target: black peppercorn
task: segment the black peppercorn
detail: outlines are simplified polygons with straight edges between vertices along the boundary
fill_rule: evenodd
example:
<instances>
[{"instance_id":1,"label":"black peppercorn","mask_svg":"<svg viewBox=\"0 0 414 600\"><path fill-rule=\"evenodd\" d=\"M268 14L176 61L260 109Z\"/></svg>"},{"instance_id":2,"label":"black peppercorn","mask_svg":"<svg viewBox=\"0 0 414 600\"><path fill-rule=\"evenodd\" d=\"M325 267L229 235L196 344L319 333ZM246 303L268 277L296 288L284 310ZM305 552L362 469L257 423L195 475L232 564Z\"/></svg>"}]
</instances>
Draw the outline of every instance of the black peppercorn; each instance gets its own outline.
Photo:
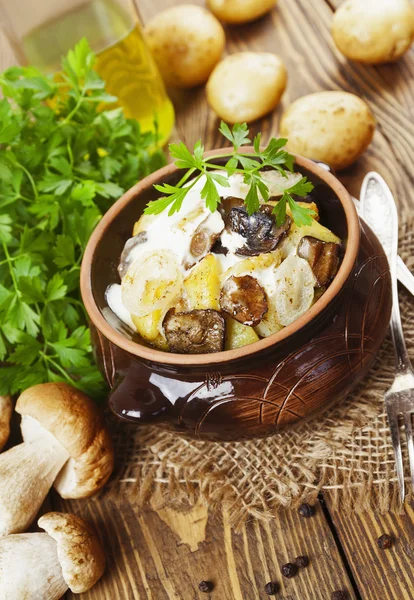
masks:
<instances>
[{"instance_id":1,"label":"black peppercorn","mask_svg":"<svg viewBox=\"0 0 414 600\"><path fill-rule=\"evenodd\" d=\"M387 549L391 547L392 545L392 537L388 534L383 534L378 538L377 543L380 549Z\"/></svg>"},{"instance_id":2,"label":"black peppercorn","mask_svg":"<svg viewBox=\"0 0 414 600\"><path fill-rule=\"evenodd\" d=\"M295 576L297 572L297 568L295 564L291 563L287 563L281 567L281 571L283 576L287 578L291 578Z\"/></svg>"},{"instance_id":3,"label":"black peppercorn","mask_svg":"<svg viewBox=\"0 0 414 600\"><path fill-rule=\"evenodd\" d=\"M347 596L346 592L339 590L338 591L334 591L331 596L331 600L347 600Z\"/></svg>"},{"instance_id":4,"label":"black peppercorn","mask_svg":"<svg viewBox=\"0 0 414 600\"><path fill-rule=\"evenodd\" d=\"M265 586L264 591L269 595L275 595L278 591L278 586L276 582L268 582Z\"/></svg>"},{"instance_id":5,"label":"black peppercorn","mask_svg":"<svg viewBox=\"0 0 414 600\"><path fill-rule=\"evenodd\" d=\"M212 591L213 587L213 586L212 582L208 581L201 581L198 586L200 591L203 592L208 593Z\"/></svg>"},{"instance_id":6,"label":"black peppercorn","mask_svg":"<svg viewBox=\"0 0 414 600\"><path fill-rule=\"evenodd\" d=\"M309 558L306 556L298 556L295 560L295 565L300 568L304 568L308 566L309 564Z\"/></svg>"},{"instance_id":7,"label":"black peppercorn","mask_svg":"<svg viewBox=\"0 0 414 600\"><path fill-rule=\"evenodd\" d=\"M304 518L309 518L313 516L315 512L314 507L313 507L306 503L304 503L299 507L298 511L300 516Z\"/></svg>"}]
</instances>

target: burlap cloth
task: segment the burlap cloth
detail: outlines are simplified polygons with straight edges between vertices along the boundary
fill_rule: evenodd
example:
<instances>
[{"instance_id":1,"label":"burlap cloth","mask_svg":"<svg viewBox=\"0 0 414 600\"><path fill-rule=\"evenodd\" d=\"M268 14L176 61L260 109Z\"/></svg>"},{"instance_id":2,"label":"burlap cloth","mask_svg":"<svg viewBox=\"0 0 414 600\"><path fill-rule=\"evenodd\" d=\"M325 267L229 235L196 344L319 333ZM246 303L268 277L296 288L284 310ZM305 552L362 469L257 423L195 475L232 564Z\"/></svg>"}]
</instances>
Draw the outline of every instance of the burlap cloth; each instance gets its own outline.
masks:
<instances>
[{"instance_id":1,"label":"burlap cloth","mask_svg":"<svg viewBox=\"0 0 414 600\"><path fill-rule=\"evenodd\" d=\"M224 503L229 507L233 525L237 531L248 517L270 519L278 509L296 506L306 500L312 502L320 491L330 494L335 505L340 505L342 510L360 510L375 508L383 512L399 506L392 445L384 411L383 396L394 378L394 359L391 341L388 336L370 373L351 396L321 416L272 437L252 441L221 444L188 440L162 431L154 427L140 427L111 420L116 450L116 469L105 495L116 501L127 497L141 505L153 497L167 504L187 506L196 502L199 498L213 508ZM410 268L414 271L414 243L413 232L414 216L400 214L400 254ZM400 297L403 322L408 348L414 347L414 298L400 286ZM407 462L405 442L403 439L404 456Z\"/></svg>"}]
</instances>

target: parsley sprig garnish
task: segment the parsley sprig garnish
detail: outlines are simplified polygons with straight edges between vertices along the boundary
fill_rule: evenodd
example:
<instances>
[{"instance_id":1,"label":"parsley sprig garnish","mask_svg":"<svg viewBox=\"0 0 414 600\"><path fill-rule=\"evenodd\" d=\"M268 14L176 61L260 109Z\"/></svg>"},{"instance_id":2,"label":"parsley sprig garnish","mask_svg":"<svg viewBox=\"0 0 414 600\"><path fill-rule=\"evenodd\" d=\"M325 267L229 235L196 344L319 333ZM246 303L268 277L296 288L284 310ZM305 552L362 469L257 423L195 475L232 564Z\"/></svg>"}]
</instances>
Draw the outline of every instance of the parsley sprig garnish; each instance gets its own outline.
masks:
<instances>
[{"instance_id":1,"label":"parsley sprig garnish","mask_svg":"<svg viewBox=\"0 0 414 600\"><path fill-rule=\"evenodd\" d=\"M247 123L235 124L232 129L222 121L219 129L223 136L233 144L233 151L215 156L204 157L204 146L197 140L192 153L183 142L169 144L169 150L176 167L187 171L176 185L164 184L153 186L164 195L160 199L150 202L145 209L146 214L158 214L169 208L169 215L179 212L186 196L201 177L205 176L205 183L201 191L201 195L210 211L216 211L220 198L215 182L224 187L230 187L228 177L236 173L243 174L244 182L250 187L244 202L249 214L257 212L260 206L259 193L265 202L269 199L269 189L266 181L262 176L261 170L266 167L277 170L282 176L287 178L287 170L294 173L294 157L283 148L288 140L272 138L265 148L261 150L261 133L256 135L253 142L254 153L242 153L241 148L251 143ZM273 209L278 226L285 222L287 204L297 226L310 225L315 212L309 208L299 205L293 196L304 197L312 191L314 185L303 176L297 183L287 189L281 189L280 199ZM224 165L216 164L216 160L225 157L229 158ZM225 175L213 172L219 170L225 171Z\"/></svg>"},{"instance_id":2,"label":"parsley sprig garnish","mask_svg":"<svg viewBox=\"0 0 414 600\"><path fill-rule=\"evenodd\" d=\"M139 179L165 164L164 154L154 150L156 142L154 134L141 134L138 122L125 118L121 108L102 109L102 103L112 103L117 99L105 92L104 83L93 69L95 58L86 40L82 40L62 61L63 70L57 77L45 76L33 67L13 67L0 74L0 83L4 97L0 102L0 394L15 393L33 384L51 381L66 381L96 396L103 388L103 381L93 361L89 331L79 291L80 262L89 236L102 215L119 196Z\"/></svg>"}]
</instances>

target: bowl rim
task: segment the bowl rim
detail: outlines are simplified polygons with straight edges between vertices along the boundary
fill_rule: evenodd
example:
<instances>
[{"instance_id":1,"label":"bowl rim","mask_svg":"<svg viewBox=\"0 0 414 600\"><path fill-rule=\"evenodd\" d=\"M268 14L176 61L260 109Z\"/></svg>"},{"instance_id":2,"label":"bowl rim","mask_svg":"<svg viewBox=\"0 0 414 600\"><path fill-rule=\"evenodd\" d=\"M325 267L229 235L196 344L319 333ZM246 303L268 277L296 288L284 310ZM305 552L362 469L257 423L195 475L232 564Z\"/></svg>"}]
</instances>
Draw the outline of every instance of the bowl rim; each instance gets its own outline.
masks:
<instances>
[{"instance_id":1,"label":"bowl rim","mask_svg":"<svg viewBox=\"0 0 414 600\"><path fill-rule=\"evenodd\" d=\"M296 333L307 325L323 312L339 293L350 276L358 254L360 241L360 226L358 216L350 194L335 176L314 161L292 153L296 164L307 169L322 180L335 192L344 209L348 230L347 247L339 271L327 290L310 309L292 323L278 332L251 344L239 348L207 354L179 354L158 350L128 339L110 325L101 312L94 299L92 283L92 265L97 246L103 237L115 217L144 190L158 183L178 170L172 162L146 177L125 192L102 217L92 234L87 244L81 266L80 283L82 299L89 317L94 325L109 341L130 354L151 362L179 366L206 366L239 360L268 349ZM205 156L223 154L229 151L229 146L205 152ZM243 150L249 152L253 151L253 147L245 146Z\"/></svg>"}]
</instances>

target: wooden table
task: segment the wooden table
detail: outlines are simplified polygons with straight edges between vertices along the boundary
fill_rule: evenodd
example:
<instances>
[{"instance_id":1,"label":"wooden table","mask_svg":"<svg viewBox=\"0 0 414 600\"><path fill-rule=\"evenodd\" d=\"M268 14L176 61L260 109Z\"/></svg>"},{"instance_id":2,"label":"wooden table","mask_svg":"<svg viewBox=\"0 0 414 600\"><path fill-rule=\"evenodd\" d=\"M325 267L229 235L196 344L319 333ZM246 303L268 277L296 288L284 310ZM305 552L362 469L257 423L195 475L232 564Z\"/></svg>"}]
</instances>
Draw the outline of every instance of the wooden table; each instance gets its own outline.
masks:
<instances>
[{"instance_id":1,"label":"wooden table","mask_svg":"<svg viewBox=\"0 0 414 600\"><path fill-rule=\"evenodd\" d=\"M76 512L93 522L102 536L108 557L108 567L105 576L91 591L80 596L84 600L193 600L207 598L214 600L254 600L268 598L263 589L266 582L275 579L281 583L280 600L329 600L333 590L347 590L349 599L376 600L414 600L414 514L412 506L408 506L404 515L347 514L332 509L329 497L326 493L313 518L305 519L290 511L279 512L268 526L250 520L240 535L231 533L227 511L211 514L201 504L185 514L169 509L155 511L150 508L140 511L125 500L122 506L106 501L65 502L53 496L50 501L54 509ZM341 89L355 93L368 101L378 120L378 129L373 144L358 164L342 173L340 178L354 195L358 194L363 175L370 170L379 171L389 183L401 206L413 207L414 171L414 51L394 65L369 68L348 62L335 50L329 31L333 11L342 0L279 0L278 7L269 15L253 24L227 29L227 52L253 50L274 52L283 57L289 72L289 85L278 110L253 126L254 131L262 130L264 137L277 133L281 110L298 97L317 90ZM177 118L177 136L189 144L201 138L207 148L219 146L218 120L206 105L204 89L174 93ZM301 553L310 556L310 566L293 579L281 581L280 566ZM140 14L144 22L161 9L176 4L176 0L138 0ZM375 541L384 531L393 534L397 540L391 550L379 550ZM212 580L216 585L210 596L197 591L200 580ZM14 59L3 41L0 58L3 66Z\"/></svg>"}]
</instances>

